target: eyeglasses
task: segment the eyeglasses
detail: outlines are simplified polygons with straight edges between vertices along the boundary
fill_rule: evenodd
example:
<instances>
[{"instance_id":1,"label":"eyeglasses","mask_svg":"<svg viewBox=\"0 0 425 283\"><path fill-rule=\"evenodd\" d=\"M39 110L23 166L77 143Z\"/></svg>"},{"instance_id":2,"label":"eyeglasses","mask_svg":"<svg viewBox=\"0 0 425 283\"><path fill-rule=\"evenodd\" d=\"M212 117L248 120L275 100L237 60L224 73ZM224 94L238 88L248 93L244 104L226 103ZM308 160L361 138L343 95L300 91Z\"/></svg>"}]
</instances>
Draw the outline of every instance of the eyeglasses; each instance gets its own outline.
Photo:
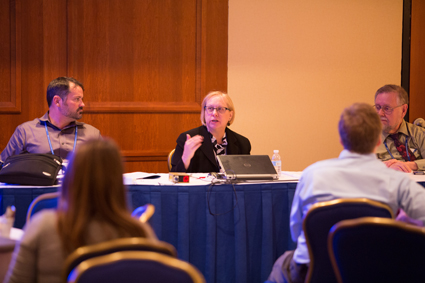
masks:
<instances>
[{"instance_id":1,"label":"eyeglasses","mask_svg":"<svg viewBox=\"0 0 425 283\"><path fill-rule=\"evenodd\" d=\"M375 105L373 106L376 110L378 112L382 109L385 114L390 115L396 107L397 108L403 106L404 104L394 107L384 106L379 105Z\"/></svg>"},{"instance_id":2,"label":"eyeglasses","mask_svg":"<svg viewBox=\"0 0 425 283\"><path fill-rule=\"evenodd\" d=\"M226 111L227 110L231 111L230 110L230 109L226 107L210 107L204 106L204 111L205 109L208 114L212 114L214 112L214 108L219 114L224 114Z\"/></svg>"}]
</instances>

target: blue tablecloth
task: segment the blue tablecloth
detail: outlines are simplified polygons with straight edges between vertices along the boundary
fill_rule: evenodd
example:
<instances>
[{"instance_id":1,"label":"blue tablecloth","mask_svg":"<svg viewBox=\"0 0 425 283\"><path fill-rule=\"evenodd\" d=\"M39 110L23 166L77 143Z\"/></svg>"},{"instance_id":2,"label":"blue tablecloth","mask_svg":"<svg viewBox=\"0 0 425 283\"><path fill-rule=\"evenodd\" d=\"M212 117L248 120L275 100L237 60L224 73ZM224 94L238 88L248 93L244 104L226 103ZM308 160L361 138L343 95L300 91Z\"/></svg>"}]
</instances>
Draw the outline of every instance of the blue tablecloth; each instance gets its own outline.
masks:
<instances>
[{"instance_id":1,"label":"blue tablecloth","mask_svg":"<svg viewBox=\"0 0 425 283\"><path fill-rule=\"evenodd\" d=\"M197 267L204 275L208 283L217 282L264 282L271 271L274 261L287 250L294 249L296 244L291 241L289 226L289 216L296 183L273 182L269 183L234 185L217 185L211 188L207 185L197 186L152 185L129 185L128 190L128 198L131 210L150 202L155 205L156 210L150 222L159 239L170 243L176 247L179 258L188 261ZM14 188L4 186L0 188L0 210L3 214L7 206L15 204L16 210L15 228L22 228L25 223L26 213L31 201L40 194L57 191L58 187L26 187ZM226 213L221 215L214 216L209 213L210 208L214 214ZM419 183L425 187L424 182Z\"/></svg>"},{"instance_id":2,"label":"blue tablecloth","mask_svg":"<svg viewBox=\"0 0 425 283\"><path fill-rule=\"evenodd\" d=\"M155 205L156 210L150 222L159 239L170 243L176 247L179 258L188 261L196 266L204 275L208 282L263 282L268 276L277 257L287 250L294 249L295 245L290 238L289 225L289 215L296 183L265 183L261 184L232 185L200 186L129 186L130 200L133 207L150 202ZM214 216L210 214L209 209L215 214L226 213L221 215Z\"/></svg>"},{"instance_id":3,"label":"blue tablecloth","mask_svg":"<svg viewBox=\"0 0 425 283\"><path fill-rule=\"evenodd\" d=\"M284 251L295 248L295 244L291 241L289 229L289 215L296 183L270 182L272 183L234 185L197 186L151 185L129 185L128 190L128 198L131 209L151 202L155 207L155 212L150 222L159 239L172 244L177 250L179 258L188 261L197 267L204 275L208 283L217 282L262 282L266 280L274 262ZM26 213L31 201L40 194L57 191L58 187L25 187L13 188L1 186L0 191L1 205L0 209L3 214L7 206L15 204L16 210L15 227L22 228L25 223ZM210 214L209 207L214 214L227 213L215 216Z\"/></svg>"}]
</instances>

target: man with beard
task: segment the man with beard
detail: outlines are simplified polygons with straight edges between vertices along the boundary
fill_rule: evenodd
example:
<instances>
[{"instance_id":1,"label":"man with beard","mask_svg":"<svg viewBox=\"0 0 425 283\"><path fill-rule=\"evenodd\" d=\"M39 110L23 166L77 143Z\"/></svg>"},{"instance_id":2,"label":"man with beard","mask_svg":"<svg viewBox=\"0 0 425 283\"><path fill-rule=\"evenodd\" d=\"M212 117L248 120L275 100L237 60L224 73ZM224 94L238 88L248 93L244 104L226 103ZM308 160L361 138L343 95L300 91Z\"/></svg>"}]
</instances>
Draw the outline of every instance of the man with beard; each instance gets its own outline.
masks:
<instances>
[{"instance_id":1,"label":"man with beard","mask_svg":"<svg viewBox=\"0 0 425 283\"><path fill-rule=\"evenodd\" d=\"M403 119L407 112L408 106L408 97L407 93L402 87L395 85L386 85L377 90L375 97L375 103L374 107L380 117L383 129L381 137L382 143L376 151L378 158L385 162L387 167L400 171L407 172L418 170L425 170L425 135L424 128L415 125L407 122Z\"/></svg>"},{"instance_id":2,"label":"man with beard","mask_svg":"<svg viewBox=\"0 0 425 283\"><path fill-rule=\"evenodd\" d=\"M0 161L5 161L7 157L23 153L51 153L65 159L69 153L73 151L79 143L92 139L100 138L100 131L93 126L77 121L82 118L84 104L83 99L83 94L84 88L81 82L73 78L67 77L60 77L51 81L47 89L47 101L49 108L48 112L41 117L24 123L18 126L0 156Z\"/></svg>"}]
</instances>

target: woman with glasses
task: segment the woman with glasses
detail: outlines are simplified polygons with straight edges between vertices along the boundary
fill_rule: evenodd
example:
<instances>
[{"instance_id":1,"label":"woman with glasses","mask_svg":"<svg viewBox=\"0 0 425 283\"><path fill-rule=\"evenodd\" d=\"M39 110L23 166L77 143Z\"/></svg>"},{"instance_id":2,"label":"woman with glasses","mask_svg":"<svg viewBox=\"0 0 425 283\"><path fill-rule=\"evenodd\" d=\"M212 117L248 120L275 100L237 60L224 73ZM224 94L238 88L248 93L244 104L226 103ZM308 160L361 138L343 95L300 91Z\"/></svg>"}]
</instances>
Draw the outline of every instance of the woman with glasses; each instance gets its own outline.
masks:
<instances>
[{"instance_id":1,"label":"woman with glasses","mask_svg":"<svg viewBox=\"0 0 425 283\"><path fill-rule=\"evenodd\" d=\"M201 121L203 125L199 127L180 134L177 140L177 145L171 162L172 166L171 172L204 173L220 171L217 155L244 154L250 154L251 148L251 144L247 138L233 131L228 128L233 122L235 118L235 111L232 100L227 94L219 91L209 92L202 102L201 117Z\"/></svg>"}]
</instances>

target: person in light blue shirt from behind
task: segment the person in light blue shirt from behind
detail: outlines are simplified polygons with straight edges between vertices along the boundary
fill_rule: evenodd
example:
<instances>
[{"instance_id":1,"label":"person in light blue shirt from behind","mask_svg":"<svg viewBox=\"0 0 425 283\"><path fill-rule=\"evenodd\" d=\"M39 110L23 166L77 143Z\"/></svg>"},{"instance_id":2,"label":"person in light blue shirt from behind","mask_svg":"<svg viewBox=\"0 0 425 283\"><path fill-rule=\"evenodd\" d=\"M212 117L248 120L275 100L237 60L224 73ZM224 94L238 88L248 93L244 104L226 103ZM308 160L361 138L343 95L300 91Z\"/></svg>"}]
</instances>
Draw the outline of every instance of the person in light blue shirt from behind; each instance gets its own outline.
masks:
<instances>
[{"instance_id":1,"label":"person in light blue shirt from behind","mask_svg":"<svg viewBox=\"0 0 425 283\"><path fill-rule=\"evenodd\" d=\"M396 214L399 209L403 212L398 215L397 219L421 226L425 223L425 189L411 179L409 175L386 167L384 163L380 161L374 153L376 149L381 143L381 136L382 126L379 116L372 106L362 103L358 103L347 108L342 112L339 123L339 129L340 141L344 148L338 158L321 161L310 166L304 170L296 189L292 205L290 220L290 227L292 239L298 243L295 251L287 251L276 261L267 282L304 282L310 261L306 242L302 227L303 219L312 205L318 202L327 201L340 198L367 198L387 204Z\"/></svg>"}]
</instances>

